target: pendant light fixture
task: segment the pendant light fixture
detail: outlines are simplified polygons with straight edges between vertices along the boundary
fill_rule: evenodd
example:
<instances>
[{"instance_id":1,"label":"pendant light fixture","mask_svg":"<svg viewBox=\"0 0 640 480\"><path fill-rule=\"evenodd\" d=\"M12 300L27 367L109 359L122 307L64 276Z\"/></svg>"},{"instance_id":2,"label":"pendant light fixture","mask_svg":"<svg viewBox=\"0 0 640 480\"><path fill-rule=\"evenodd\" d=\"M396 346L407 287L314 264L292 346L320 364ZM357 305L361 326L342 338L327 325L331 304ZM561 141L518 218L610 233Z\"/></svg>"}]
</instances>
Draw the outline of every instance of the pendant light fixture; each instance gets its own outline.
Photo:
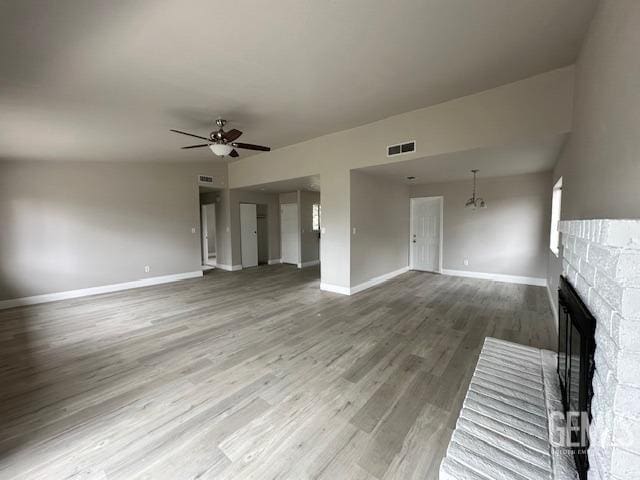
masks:
<instances>
[{"instance_id":1,"label":"pendant light fixture","mask_svg":"<svg viewBox=\"0 0 640 480\"><path fill-rule=\"evenodd\" d=\"M478 169L474 169L470 171L473 173L473 190L472 197L467 200L465 207L474 210L478 208L482 208L482 209L486 208L486 204L483 198L476 196L476 178L479 171Z\"/></svg>"}]
</instances>

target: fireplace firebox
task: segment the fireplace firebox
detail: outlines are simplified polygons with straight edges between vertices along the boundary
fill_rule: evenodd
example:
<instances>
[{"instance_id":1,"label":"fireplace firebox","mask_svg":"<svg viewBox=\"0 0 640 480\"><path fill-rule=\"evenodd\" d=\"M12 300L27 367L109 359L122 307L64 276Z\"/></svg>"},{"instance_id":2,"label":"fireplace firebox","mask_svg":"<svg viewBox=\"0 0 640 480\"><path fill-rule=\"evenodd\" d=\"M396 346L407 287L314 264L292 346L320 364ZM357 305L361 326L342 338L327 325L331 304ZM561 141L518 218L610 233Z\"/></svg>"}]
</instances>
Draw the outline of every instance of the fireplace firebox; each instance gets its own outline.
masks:
<instances>
[{"instance_id":1,"label":"fireplace firebox","mask_svg":"<svg viewBox=\"0 0 640 480\"><path fill-rule=\"evenodd\" d=\"M559 323L557 369L559 377L567 426L571 428L569 436L571 440L569 447L572 451L580 479L586 480L589 467L587 452L589 445L588 430L591 419L591 400L593 396L592 382L594 373L595 331L595 319L568 280L563 275L560 280L559 295Z\"/></svg>"}]
</instances>

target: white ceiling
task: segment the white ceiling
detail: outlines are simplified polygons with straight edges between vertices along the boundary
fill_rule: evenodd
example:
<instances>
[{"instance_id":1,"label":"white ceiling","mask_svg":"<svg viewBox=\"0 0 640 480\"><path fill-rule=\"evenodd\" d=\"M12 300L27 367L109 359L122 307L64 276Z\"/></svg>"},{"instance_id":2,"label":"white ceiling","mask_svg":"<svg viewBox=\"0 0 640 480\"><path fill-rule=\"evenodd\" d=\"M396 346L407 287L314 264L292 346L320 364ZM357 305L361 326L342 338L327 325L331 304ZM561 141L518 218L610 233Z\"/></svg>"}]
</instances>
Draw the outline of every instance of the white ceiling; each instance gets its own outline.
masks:
<instances>
[{"instance_id":1,"label":"white ceiling","mask_svg":"<svg viewBox=\"0 0 640 480\"><path fill-rule=\"evenodd\" d=\"M167 160L215 158L206 148L180 152L179 147L193 142L168 132L171 127L206 134L218 115L230 120L229 127L244 130L242 141L279 147L483 90L573 63L597 0L323 0L279 0L274 2L191 0L139 0L131 3L96 0L70 0L50 1L22 0L0 3L0 158L99 160Z\"/></svg>"},{"instance_id":2,"label":"white ceiling","mask_svg":"<svg viewBox=\"0 0 640 480\"><path fill-rule=\"evenodd\" d=\"M320 175L314 175L312 176L302 177L264 184L254 186L245 188L244 190L255 191L261 191L267 193L285 193L299 190L304 191L313 191L320 192Z\"/></svg>"},{"instance_id":3,"label":"white ceiling","mask_svg":"<svg viewBox=\"0 0 640 480\"><path fill-rule=\"evenodd\" d=\"M471 170L476 168L480 170L479 175L485 178L515 175L548 171L553 168L567 136L561 135L534 142L490 148L476 149L428 157L361 169L362 171L375 175L387 177L391 180L408 184L419 184L445 182L463 180L471 178ZM408 180L407 176L416 176L415 180Z\"/></svg>"}]
</instances>

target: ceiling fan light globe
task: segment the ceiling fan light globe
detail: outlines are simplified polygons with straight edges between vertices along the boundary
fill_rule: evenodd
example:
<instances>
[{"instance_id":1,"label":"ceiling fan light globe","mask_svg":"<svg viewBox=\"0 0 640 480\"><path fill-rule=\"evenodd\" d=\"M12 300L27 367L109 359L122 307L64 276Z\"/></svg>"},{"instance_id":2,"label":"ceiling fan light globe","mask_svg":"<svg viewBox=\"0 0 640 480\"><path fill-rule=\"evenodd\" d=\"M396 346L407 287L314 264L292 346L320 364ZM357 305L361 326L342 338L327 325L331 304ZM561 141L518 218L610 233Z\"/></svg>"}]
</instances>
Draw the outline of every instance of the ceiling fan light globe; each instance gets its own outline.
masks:
<instances>
[{"instance_id":1,"label":"ceiling fan light globe","mask_svg":"<svg viewBox=\"0 0 640 480\"><path fill-rule=\"evenodd\" d=\"M226 156L230 154L233 149L233 147L229 145L216 143L209 146L210 149L215 155L220 156Z\"/></svg>"}]
</instances>

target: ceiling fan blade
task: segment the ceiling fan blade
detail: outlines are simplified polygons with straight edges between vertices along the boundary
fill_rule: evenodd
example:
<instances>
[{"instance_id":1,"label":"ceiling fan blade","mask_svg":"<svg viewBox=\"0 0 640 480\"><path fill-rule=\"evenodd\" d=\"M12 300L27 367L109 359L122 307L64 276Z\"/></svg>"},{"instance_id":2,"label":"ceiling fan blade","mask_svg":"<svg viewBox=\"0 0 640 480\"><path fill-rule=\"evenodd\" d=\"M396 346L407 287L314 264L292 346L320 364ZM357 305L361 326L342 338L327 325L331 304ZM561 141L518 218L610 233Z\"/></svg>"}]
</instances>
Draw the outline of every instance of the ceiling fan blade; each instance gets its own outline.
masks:
<instances>
[{"instance_id":1,"label":"ceiling fan blade","mask_svg":"<svg viewBox=\"0 0 640 480\"><path fill-rule=\"evenodd\" d=\"M236 143L232 143L232 146L236 148L261 151L271 151L270 147L244 143L238 143L240 142Z\"/></svg>"},{"instance_id":2,"label":"ceiling fan blade","mask_svg":"<svg viewBox=\"0 0 640 480\"><path fill-rule=\"evenodd\" d=\"M173 129L172 129L169 131L181 134L186 135L204 140L208 141L210 140L209 138L193 134L186 132L181 131Z\"/></svg>"},{"instance_id":3,"label":"ceiling fan blade","mask_svg":"<svg viewBox=\"0 0 640 480\"><path fill-rule=\"evenodd\" d=\"M224 133L223 138L228 142L232 142L241 136L243 132L236 129L232 129L227 132Z\"/></svg>"},{"instance_id":4,"label":"ceiling fan blade","mask_svg":"<svg viewBox=\"0 0 640 480\"><path fill-rule=\"evenodd\" d=\"M180 148L182 149L188 149L197 148L206 147L210 145L211 144L198 144L200 145L195 145L183 147Z\"/></svg>"},{"instance_id":5,"label":"ceiling fan blade","mask_svg":"<svg viewBox=\"0 0 640 480\"><path fill-rule=\"evenodd\" d=\"M230 157L234 157L235 158L239 156L239 154L235 149L231 151L229 155Z\"/></svg>"}]
</instances>

